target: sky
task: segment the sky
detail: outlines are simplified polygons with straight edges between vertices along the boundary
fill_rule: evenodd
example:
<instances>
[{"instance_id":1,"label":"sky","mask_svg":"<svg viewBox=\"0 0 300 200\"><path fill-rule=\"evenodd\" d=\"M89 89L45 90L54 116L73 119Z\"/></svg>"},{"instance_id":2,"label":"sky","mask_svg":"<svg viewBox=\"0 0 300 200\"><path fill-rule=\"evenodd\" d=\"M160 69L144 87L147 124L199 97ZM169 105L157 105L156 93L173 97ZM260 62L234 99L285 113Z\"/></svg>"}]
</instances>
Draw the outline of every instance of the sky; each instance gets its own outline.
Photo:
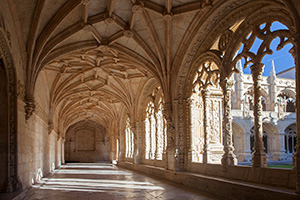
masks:
<instances>
[{"instance_id":1,"label":"sky","mask_svg":"<svg viewBox=\"0 0 300 200\"><path fill-rule=\"evenodd\" d=\"M272 60L274 60L275 69L276 73L283 71L294 66L295 66L293 57L292 56L288 51L292 48L292 44L288 44L283 47L280 51L276 51L276 48L281 40L278 38L276 38L272 41L271 46L272 51L273 49L273 54L271 55L267 55L263 58L262 63L266 65L265 66L263 75L265 76L269 76L271 68ZM282 29L288 29L286 26L278 22L273 22L272 26L271 27L271 31ZM257 38L252 47L250 51L256 52L260 45L262 41L261 40ZM251 74L250 66L243 70L245 74ZM260 27L263 28L264 24ZM239 50L242 50L242 46L241 49ZM243 60L242 63L244 64Z\"/></svg>"}]
</instances>

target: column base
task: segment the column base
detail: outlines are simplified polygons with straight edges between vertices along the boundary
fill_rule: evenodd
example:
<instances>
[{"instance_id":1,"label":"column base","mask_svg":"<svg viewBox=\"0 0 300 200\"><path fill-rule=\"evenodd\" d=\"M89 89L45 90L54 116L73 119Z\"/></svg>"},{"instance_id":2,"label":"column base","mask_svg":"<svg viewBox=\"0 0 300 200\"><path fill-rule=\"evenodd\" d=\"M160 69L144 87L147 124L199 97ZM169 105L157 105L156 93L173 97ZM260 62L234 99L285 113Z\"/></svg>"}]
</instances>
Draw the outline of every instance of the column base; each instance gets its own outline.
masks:
<instances>
[{"instance_id":1,"label":"column base","mask_svg":"<svg viewBox=\"0 0 300 200\"><path fill-rule=\"evenodd\" d=\"M175 164L176 166L175 151L176 150L170 150L166 152L166 164L165 168L168 170L170 170L175 171L176 169Z\"/></svg>"},{"instance_id":2,"label":"column base","mask_svg":"<svg viewBox=\"0 0 300 200\"><path fill-rule=\"evenodd\" d=\"M226 152L223 156L221 162L222 162L222 166L223 170L227 170L229 166L237 165L237 159L234 153L233 152L229 152L229 153L226 154Z\"/></svg>"},{"instance_id":3,"label":"column base","mask_svg":"<svg viewBox=\"0 0 300 200\"><path fill-rule=\"evenodd\" d=\"M254 168L267 167L267 160L266 153L263 151L259 152L254 152L252 158L252 165Z\"/></svg>"}]
</instances>

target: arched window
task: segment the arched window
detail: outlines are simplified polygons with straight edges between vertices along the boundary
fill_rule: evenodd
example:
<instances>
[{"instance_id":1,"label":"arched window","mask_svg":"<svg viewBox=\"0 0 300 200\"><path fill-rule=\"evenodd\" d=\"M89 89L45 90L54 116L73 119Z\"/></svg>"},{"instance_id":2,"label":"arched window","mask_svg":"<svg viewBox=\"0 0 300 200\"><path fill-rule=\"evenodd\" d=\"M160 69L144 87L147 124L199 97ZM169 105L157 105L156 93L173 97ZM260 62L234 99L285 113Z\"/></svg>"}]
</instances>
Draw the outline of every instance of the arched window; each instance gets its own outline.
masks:
<instances>
[{"instance_id":1,"label":"arched window","mask_svg":"<svg viewBox=\"0 0 300 200\"><path fill-rule=\"evenodd\" d=\"M211 61L205 61L198 67L197 71L194 76L191 89L192 91L189 100L189 114L190 138L189 142L191 159L192 162L203 162L204 150L204 145L206 140L208 146L214 146L211 148L223 148L222 141L222 130L221 132L222 124L222 91L219 85L219 69L215 62ZM205 160L209 163L220 163L220 160L209 158ZM207 131L207 135L205 139L205 131Z\"/></svg>"},{"instance_id":2,"label":"arched window","mask_svg":"<svg viewBox=\"0 0 300 200\"><path fill-rule=\"evenodd\" d=\"M157 146L156 159L158 160L162 160L163 153L166 149L165 140L166 142L166 135L165 122L163 115L163 106L162 97L161 97L158 104L158 109L156 114L157 124Z\"/></svg>"},{"instance_id":3,"label":"arched window","mask_svg":"<svg viewBox=\"0 0 300 200\"><path fill-rule=\"evenodd\" d=\"M277 103L279 112L295 112L295 101L291 96L286 93L282 93L284 92L280 93L277 97Z\"/></svg>"},{"instance_id":4,"label":"arched window","mask_svg":"<svg viewBox=\"0 0 300 200\"><path fill-rule=\"evenodd\" d=\"M251 135L250 133L250 148L252 154L254 151L254 144L255 140L254 133L254 127L252 127L252 129L250 131ZM268 153L268 140L267 135L265 131L263 131L263 144L265 149L264 152L267 153Z\"/></svg>"},{"instance_id":5,"label":"arched window","mask_svg":"<svg viewBox=\"0 0 300 200\"><path fill-rule=\"evenodd\" d=\"M290 153L291 154L295 152L296 142L297 140L296 125L293 125L289 126L289 127L285 129L285 147L286 153Z\"/></svg>"},{"instance_id":6,"label":"arched window","mask_svg":"<svg viewBox=\"0 0 300 200\"><path fill-rule=\"evenodd\" d=\"M156 146L156 123L155 114L154 103L151 101L150 101L147 106L146 110L145 129L145 145L146 143L145 152L145 158L148 159L153 159L155 158Z\"/></svg>"},{"instance_id":7,"label":"arched window","mask_svg":"<svg viewBox=\"0 0 300 200\"><path fill-rule=\"evenodd\" d=\"M153 101L150 101L147 105L146 110L145 121L144 119L145 127L145 159L152 159L161 160L163 159L163 155L165 152L167 143L166 128L166 121L163 115L163 97L161 96L156 97L158 98L157 105L155 105Z\"/></svg>"},{"instance_id":8,"label":"arched window","mask_svg":"<svg viewBox=\"0 0 300 200\"><path fill-rule=\"evenodd\" d=\"M125 157L128 158L133 158L134 146L134 135L131 129L130 123L130 119L131 118L127 117L125 131L125 144L126 150Z\"/></svg>"}]
</instances>

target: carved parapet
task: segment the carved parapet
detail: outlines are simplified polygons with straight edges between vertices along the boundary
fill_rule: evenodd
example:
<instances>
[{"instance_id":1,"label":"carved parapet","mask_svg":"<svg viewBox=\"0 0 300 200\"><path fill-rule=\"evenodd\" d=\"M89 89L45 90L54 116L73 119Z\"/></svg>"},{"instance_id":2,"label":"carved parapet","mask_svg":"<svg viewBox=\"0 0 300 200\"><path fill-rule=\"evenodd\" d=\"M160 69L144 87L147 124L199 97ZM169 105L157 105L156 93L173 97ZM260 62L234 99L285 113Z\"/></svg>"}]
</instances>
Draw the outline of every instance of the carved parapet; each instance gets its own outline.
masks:
<instances>
[{"instance_id":1,"label":"carved parapet","mask_svg":"<svg viewBox=\"0 0 300 200\"><path fill-rule=\"evenodd\" d=\"M26 94L25 99L25 104L26 102L25 109L25 117L27 121L32 115L35 110L35 106L36 108L35 104L34 97L35 96L31 95Z\"/></svg>"}]
</instances>

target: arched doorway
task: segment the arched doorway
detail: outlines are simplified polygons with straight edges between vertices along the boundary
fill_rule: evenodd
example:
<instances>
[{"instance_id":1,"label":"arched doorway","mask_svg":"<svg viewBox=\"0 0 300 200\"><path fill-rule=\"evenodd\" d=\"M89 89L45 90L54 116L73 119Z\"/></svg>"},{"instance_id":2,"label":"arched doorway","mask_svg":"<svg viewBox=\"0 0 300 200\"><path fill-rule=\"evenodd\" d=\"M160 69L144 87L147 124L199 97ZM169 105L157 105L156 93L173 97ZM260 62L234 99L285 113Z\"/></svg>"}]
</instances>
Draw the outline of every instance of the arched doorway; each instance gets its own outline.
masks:
<instances>
[{"instance_id":1,"label":"arched doorway","mask_svg":"<svg viewBox=\"0 0 300 200\"><path fill-rule=\"evenodd\" d=\"M7 183L8 179L8 96L7 87L8 89L6 71L2 60L0 60L0 111L1 109L0 116L0 192L6 192Z\"/></svg>"}]
</instances>

